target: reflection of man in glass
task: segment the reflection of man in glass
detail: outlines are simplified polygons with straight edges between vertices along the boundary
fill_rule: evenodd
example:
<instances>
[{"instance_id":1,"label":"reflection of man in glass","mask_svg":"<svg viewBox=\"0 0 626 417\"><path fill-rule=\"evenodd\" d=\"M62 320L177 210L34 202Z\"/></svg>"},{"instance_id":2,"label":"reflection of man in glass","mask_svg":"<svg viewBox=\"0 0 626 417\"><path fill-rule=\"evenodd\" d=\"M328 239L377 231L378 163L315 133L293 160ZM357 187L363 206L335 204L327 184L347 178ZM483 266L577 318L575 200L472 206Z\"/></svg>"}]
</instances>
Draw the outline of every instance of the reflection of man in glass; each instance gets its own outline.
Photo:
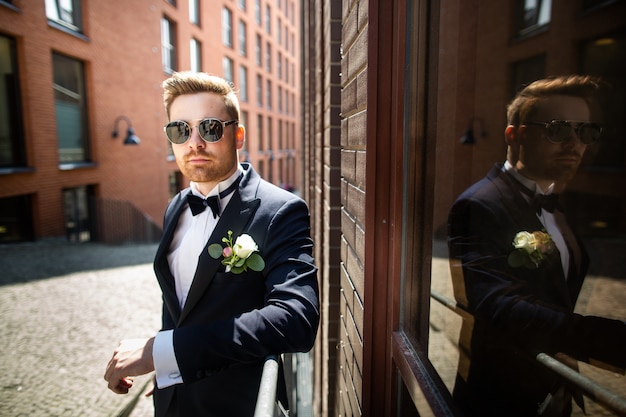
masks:
<instances>
[{"instance_id":1,"label":"reflection of man in glass","mask_svg":"<svg viewBox=\"0 0 626 417\"><path fill-rule=\"evenodd\" d=\"M576 172L587 146L597 141L601 133L600 126L592 122L592 111L599 88L599 82L591 77L569 76L536 81L524 89L509 105L505 140L508 146L506 163L494 166L488 175L465 191L453 205L449 218L449 238L450 262L456 299L475 317L465 321L460 336L460 363L453 396L469 416L532 416L537 415L570 416L572 394L578 403L581 398L567 390L557 377L533 359L537 352L544 352L553 355L560 351L581 360L594 359L624 368L626 364L626 324L620 321L575 314L573 310L588 266L588 257L581 244L566 222L557 195Z\"/></svg>"}]
</instances>

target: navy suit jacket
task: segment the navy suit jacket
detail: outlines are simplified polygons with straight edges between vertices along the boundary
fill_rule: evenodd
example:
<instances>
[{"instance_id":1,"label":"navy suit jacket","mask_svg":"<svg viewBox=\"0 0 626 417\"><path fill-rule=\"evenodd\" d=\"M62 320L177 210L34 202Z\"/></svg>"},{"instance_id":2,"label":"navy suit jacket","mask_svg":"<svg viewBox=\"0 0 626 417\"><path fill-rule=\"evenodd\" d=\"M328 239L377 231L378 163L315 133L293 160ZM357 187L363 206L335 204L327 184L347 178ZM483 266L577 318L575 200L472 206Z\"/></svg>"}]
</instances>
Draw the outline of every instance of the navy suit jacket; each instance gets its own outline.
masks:
<instances>
[{"instance_id":1,"label":"navy suit jacket","mask_svg":"<svg viewBox=\"0 0 626 417\"><path fill-rule=\"evenodd\" d=\"M317 270L313 262L308 208L302 199L263 180L249 164L242 164L244 171L242 179L198 259L198 265L184 308L180 310L173 277L166 257L181 211L187 209L186 197L190 190L185 189L173 198L165 213L164 234L156 255L154 267L163 295L163 329L174 329L174 350L184 383L155 391L155 408L157 416L173 415L188 416L248 416L253 414L264 358L271 354L308 351L313 346L319 321ZM250 235L259 246L259 252L265 261L265 269L259 273L251 270L241 274L226 273L220 259L213 259L208 252L208 246L225 238L231 229L234 239L244 233Z\"/></svg>"},{"instance_id":2,"label":"navy suit jacket","mask_svg":"<svg viewBox=\"0 0 626 417\"><path fill-rule=\"evenodd\" d=\"M539 403L559 386L559 380L533 359L537 351L552 354L562 352L581 360L597 359L621 367L625 366L626 328L623 322L596 317L584 317L573 312L588 266L588 257L579 238L568 232L565 239L571 254L570 271L566 280L557 250L536 269L509 266L507 258L514 249L512 242L519 231L535 232L544 229L530 204L520 192L520 184L497 163L487 176L464 192L454 203L449 216L448 244L454 292L458 303L469 311L474 318L464 320L460 337L460 361L455 396L463 405L468 415L535 415ZM565 222L563 213L558 210L554 214L558 225L561 218Z\"/></svg>"}]
</instances>

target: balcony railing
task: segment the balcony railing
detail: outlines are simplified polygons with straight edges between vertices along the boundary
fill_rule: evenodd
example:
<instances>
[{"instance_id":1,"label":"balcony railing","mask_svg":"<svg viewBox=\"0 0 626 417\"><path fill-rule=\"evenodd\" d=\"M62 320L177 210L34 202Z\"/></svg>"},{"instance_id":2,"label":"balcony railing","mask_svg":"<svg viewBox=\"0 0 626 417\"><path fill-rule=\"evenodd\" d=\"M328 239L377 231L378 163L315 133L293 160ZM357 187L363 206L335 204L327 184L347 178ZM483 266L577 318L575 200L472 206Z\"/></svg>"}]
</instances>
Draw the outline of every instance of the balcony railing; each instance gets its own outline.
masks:
<instances>
[{"instance_id":1,"label":"balcony railing","mask_svg":"<svg viewBox=\"0 0 626 417\"><path fill-rule=\"evenodd\" d=\"M277 395L278 379L280 375L279 357L275 355L268 356L265 360L256 406L254 417L313 417L312 400L312 377L310 357L308 353L282 354L281 356L290 410L285 410L281 403L277 401Z\"/></svg>"}]
</instances>

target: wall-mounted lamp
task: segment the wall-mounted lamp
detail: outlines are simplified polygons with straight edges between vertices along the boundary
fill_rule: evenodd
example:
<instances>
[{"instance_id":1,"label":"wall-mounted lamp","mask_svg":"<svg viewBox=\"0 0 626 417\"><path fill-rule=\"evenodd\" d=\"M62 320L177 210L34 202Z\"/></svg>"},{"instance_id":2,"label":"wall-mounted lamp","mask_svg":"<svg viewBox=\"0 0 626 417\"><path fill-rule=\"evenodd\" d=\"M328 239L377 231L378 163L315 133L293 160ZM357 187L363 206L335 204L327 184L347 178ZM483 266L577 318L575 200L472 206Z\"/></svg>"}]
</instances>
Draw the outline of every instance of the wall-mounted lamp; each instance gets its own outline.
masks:
<instances>
[{"instance_id":1,"label":"wall-mounted lamp","mask_svg":"<svg viewBox=\"0 0 626 417\"><path fill-rule=\"evenodd\" d=\"M135 133L130 120L128 117L121 115L123 116L118 116L115 120L114 125L114 129L112 133L113 138L118 138L118 125L120 120L124 120L127 124L127 131L126 136L124 140L124 145L137 145L140 143L140 139Z\"/></svg>"},{"instance_id":2,"label":"wall-mounted lamp","mask_svg":"<svg viewBox=\"0 0 626 417\"><path fill-rule=\"evenodd\" d=\"M480 117L474 116L470 118L468 123L468 127L464 135L460 139L460 143L463 144L471 145L476 143L475 129L474 128L476 124L478 124L479 132L481 138L487 137L487 133L484 127L484 120Z\"/></svg>"}]
</instances>

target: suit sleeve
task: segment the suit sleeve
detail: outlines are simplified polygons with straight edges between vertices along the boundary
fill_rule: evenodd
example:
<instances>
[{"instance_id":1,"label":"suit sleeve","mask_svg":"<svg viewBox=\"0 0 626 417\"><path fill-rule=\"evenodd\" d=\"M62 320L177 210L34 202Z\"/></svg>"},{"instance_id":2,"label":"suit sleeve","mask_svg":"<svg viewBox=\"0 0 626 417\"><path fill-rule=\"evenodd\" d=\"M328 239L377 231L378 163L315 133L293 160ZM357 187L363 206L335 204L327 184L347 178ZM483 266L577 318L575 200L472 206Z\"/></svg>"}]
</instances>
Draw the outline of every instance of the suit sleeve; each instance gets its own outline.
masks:
<instances>
[{"instance_id":1,"label":"suit sleeve","mask_svg":"<svg viewBox=\"0 0 626 417\"><path fill-rule=\"evenodd\" d=\"M458 301L479 320L484 322L523 349L534 352L541 351L549 353L563 352L585 361L594 358L623 368L626 364L626 325L621 321L575 314L563 299L563 294L554 283L556 275L561 274L560 263L556 259L541 265L538 269L514 268L507 263L508 255L513 249L512 242L516 233L523 230L534 231L523 228L521 223L498 203L470 198L462 198L455 203L449 215L448 241L453 282Z\"/></svg>"},{"instance_id":2,"label":"suit sleeve","mask_svg":"<svg viewBox=\"0 0 626 417\"><path fill-rule=\"evenodd\" d=\"M319 319L317 272L312 255L313 243L311 239L308 208L302 199L292 198L274 207L264 208L264 213L271 213L266 220L255 218L248 232L253 236L265 236L263 242L257 242L266 264L262 273L265 290L262 306L228 319L214 321L205 324L179 327L174 333L174 345L178 363L185 383L200 378L208 372L223 369L236 364L260 361L268 355L310 350L315 340Z\"/></svg>"}]
</instances>

